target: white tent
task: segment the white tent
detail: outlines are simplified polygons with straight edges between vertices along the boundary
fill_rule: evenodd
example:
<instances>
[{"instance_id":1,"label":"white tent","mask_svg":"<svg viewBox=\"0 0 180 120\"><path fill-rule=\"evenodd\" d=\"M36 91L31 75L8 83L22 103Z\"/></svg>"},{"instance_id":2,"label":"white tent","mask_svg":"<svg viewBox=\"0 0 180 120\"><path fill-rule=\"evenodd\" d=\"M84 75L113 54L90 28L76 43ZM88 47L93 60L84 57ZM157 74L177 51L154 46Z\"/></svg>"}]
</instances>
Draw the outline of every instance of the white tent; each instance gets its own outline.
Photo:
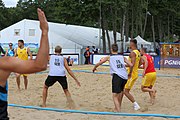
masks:
<instances>
[{"instance_id":1,"label":"white tent","mask_svg":"<svg viewBox=\"0 0 180 120\"><path fill-rule=\"evenodd\" d=\"M148 42L146 41L138 35L136 38L133 38L137 40L138 44L143 45L151 45L151 42Z\"/></svg>"},{"instance_id":2,"label":"white tent","mask_svg":"<svg viewBox=\"0 0 180 120\"><path fill-rule=\"evenodd\" d=\"M74 25L70 25L55 23L49 22L49 33L50 49L50 53L53 53L54 50L53 50L56 45L58 45L62 46L63 50L63 54L78 54L82 57L83 51L85 47L90 46L95 46L101 49L102 47L102 39L101 35L102 31L100 29L91 27L78 26ZM4 29L0 31L0 42L2 46L6 49L8 47L8 43L11 42L16 46L13 47L17 47L17 42L19 39L23 39L25 41L25 45L29 47L33 47L34 53L36 53L39 46L39 42L41 33L39 26L39 21L25 19L21 21ZM110 40L112 45L114 40L113 33L112 31L109 31ZM117 33L117 40L121 40L120 33ZM108 47L108 43L106 41L107 45Z\"/></svg>"},{"instance_id":3,"label":"white tent","mask_svg":"<svg viewBox=\"0 0 180 120\"><path fill-rule=\"evenodd\" d=\"M61 45L63 49L63 53L79 53L80 55L80 51L84 48L88 46L95 46L99 48L102 48L102 39L101 35L102 31L100 29L91 27L78 26L74 25L70 25L55 23L49 22L49 35L50 47L51 49L50 51L52 54L53 50L52 49L57 45ZM40 34L41 32L39 28L39 22L34 20L29 20L25 19L21 21L4 29L0 31L0 42L2 46L7 46L8 42L17 43L17 40L22 39L24 40L27 46L30 44L35 44L39 45ZM111 44L114 42L113 32L109 30L109 33ZM121 35L117 31L117 40L121 40ZM108 47L108 43L106 41L107 45Z\"/></svg>"},{"instance_id":4,"label":"white tent","mask_svg":"<svg viewBox=\"0 0 180 120\"><path fill-rule=\"evenodd\" d=\"M151 47L151 42L148 42L142 38L138 35L138 36L133 39L136 39L137 41L138 48L141 48L141 45L143 45L143 47L150 49ZM126 51L129 46L130 42L131 41L129 41L127 42L126 43Z\"/></svg>"}]
</instances>

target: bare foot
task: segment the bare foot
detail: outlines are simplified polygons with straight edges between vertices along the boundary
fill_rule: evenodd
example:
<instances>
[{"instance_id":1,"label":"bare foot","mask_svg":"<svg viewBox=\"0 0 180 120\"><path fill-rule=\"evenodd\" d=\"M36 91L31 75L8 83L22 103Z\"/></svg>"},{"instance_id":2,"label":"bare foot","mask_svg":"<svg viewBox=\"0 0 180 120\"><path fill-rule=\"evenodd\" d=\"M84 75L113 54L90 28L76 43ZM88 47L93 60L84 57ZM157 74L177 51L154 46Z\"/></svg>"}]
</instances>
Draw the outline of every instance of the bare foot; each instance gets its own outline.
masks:
<instances>
[{"instance_id":1,"label":"bare foot","mask_svg":"<svg viewBox=\"0 0 180 120\"><path fill-rule=\"evenodd\" d=\"M121 112L119 111L118 111L115 107L113 111L114 112Z\"/></svg>"},{"instance_id":2,"label":"bare foot","mask_svg":"<svg viewBox=\"0 0 180 120\"><path fill-rule=\"evenodd\" d=\"M42 104L41 106L40 104L40 107L44 107L45 109L46 105Z\"/></svg>"},{"instance_id":3,"label":"bare foot","mask_svg":"<svg viewBox=\"0 0 180 120\"><path fill-rule=\"evenodd\" d=\"M154 105L156 96L157 91L155 90L154 90L152 95L153 95L151 99L151 104Z\"/></svg>"},{"instance_id":4,"label":"bare foot","mask_svg":"<svg viewBox=\"0 0 180 120\"><path fill-rule=\"evenodd\" d=\"M70 109L75 109L76 108L75 104L73 100L68 100L67 103L67 107Z\"/></svg>"},{"instance_id":5,"label":"bare foot","mask_svg":"<svg viewBox=\"0 0 180 120\"><path fill-rule=\"evenodd\" d=\"M155 90L154 89L153 96L154 100L156 97L156 95L157 91Z\"/></svg>"}]
</instances>

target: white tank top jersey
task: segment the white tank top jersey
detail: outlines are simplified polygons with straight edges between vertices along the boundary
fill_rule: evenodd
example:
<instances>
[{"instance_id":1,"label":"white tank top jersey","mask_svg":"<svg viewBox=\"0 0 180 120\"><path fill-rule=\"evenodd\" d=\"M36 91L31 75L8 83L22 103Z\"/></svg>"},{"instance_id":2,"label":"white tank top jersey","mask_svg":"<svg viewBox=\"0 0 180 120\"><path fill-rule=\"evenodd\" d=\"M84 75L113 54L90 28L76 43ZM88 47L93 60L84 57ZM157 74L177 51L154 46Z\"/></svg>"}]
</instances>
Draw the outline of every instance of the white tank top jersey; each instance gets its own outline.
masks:
<instances>
[{"instance_id":1,"label":"white tank top jersey","mask_svg":"<svg viewBox=\"0 0 180 120\"><path fill-rule=\"evenodd\" d=\"M128 76L127 71L125 66L124 57L125 56L119 55L111 55L110 58L110 71L111 75L116 74L120 77L124 79L128 79Z\"/></svg>"},{"instance_id":2,"label":"white tank top jersey","mask_svg":"<svg viewBox=\"0 0 180 120\"><path fill-rule=\"evenodd\" d=\"M50 65L49 76L66 76L64 64L64 57L60 55L51 55L50 58L50 62L49 60Z\"/></svg>"}]
</instances>

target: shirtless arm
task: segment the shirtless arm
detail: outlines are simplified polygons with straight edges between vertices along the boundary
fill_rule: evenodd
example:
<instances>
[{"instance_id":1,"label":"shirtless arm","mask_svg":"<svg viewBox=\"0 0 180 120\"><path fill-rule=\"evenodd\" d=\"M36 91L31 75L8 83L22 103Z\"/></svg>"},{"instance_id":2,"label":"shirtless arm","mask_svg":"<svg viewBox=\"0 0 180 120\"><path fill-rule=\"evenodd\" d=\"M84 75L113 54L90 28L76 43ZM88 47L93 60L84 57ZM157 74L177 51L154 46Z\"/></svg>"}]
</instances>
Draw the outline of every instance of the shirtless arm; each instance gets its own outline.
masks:
<instances>
[{"instance_id":1,"label":"shirtless arm","mask_svg":"<svg viewBox=\"0 0 180 120\"><path fill-rule=\"evenodd\" d=\"M148 62L146 56L142 56L141 58L144 62L144 70L142 76L143 78L145 74L145 72L148 66Z\"/></svg>"},{"instance_id":2,"label":"shirtless arm","mask_svg":"<svg viewBox=\"0 0 180 120\"><path fill-rule=\"evenodd\" d=\"M28 55L30 56L30 60L32 60L32 54L29 48L27 48Z\"/></svg>"},{"instance_id":3,"label":"shirtless arm","mask_svg":"<svg viewBox=\"0 0 180 120\"><path fill-rule=\"evenodd\" d=\"M64 65L67 71L70 75L75 81L78 86L81 86L79 81L77 79L72 71L69 67L66 59L64 57Z\"/></svg>"},{"instance_id":4,"label":"shirtless arm","mask_svg":"<svg viewBox=\"0 0 180 120\"><path fill-rule=\"evenodd\" d=\"M131 77L131 76L133 69L134 66L136 61L136 54L133 52L131 52L129 56L131 59L132 67L130 67L130 71L128 76Z\"/></svg>"},{"instance_id":5,"label":"shirtless arm","mask_svg":"<svg viewBox=\"0 0 180 120\"><path fill-rule=\"evenodd\" d=\"M9 72L15 72L23 74L27 74L41 71L46 69L47 67L49 52L48 32L48 25L44 12L39 9L38 10L38 15L40 23L40 27L42 31L41 39L40 43L40 47L36 58L35 60L30 60L24 61L14 57L6 57L0 58L0 72L1 70L0 79L0 83L6 81L9 75L6 75L11 73Z\"/></svg>"}]
</instances>

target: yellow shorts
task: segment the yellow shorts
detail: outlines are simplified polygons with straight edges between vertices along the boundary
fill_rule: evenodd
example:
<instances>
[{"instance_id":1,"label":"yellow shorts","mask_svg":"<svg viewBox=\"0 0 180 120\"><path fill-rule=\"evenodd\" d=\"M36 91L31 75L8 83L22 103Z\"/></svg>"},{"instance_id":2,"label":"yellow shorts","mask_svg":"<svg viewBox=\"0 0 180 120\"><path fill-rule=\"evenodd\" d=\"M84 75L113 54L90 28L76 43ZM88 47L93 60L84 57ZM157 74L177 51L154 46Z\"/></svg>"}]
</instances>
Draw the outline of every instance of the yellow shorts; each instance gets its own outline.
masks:
<instances>
[{"instance_id":1,"label":"yellow shorts","mask_svg":"<svg viewBox=\"0 0 180 120\"><path fill-rule=\"evenodd\" d=\"M142 81L142 86L149 87L150 86L154 86L156 79L156 72L150 72L152 73L147 73L144 77Z\"/></svg>"},{"instance_id":2,"label":"yellow shorts","mask_svg":"<svg viewBox=\"0 0 180 120\"><path fill-rule=\"evenodd\" d=\"M16 76L22 76L20 75L27 77L29 75L27 74L22 74L16 73Z\"/></svg>"},{"instance_id":3,"label":"yellow shorts","mask_svg":"<svg viewBox=\"0 0 180 120\"><path fill-rule=\"evenodd\" d=\"M27 77L29 75L27 74L20 74L23 76Z\"/></svg>"},{"instance_id":4,"label":"yellow shorts","mask_svg":"<svg viewBox=\"0 0 180 120\"><path fill-rule=\"evenodd\" d=\"M129 78L125 86L125 89L131 89L133 86L138 77L139 76L135 77L131 77L130 80Z\"/></svg>"}]
</instances>

